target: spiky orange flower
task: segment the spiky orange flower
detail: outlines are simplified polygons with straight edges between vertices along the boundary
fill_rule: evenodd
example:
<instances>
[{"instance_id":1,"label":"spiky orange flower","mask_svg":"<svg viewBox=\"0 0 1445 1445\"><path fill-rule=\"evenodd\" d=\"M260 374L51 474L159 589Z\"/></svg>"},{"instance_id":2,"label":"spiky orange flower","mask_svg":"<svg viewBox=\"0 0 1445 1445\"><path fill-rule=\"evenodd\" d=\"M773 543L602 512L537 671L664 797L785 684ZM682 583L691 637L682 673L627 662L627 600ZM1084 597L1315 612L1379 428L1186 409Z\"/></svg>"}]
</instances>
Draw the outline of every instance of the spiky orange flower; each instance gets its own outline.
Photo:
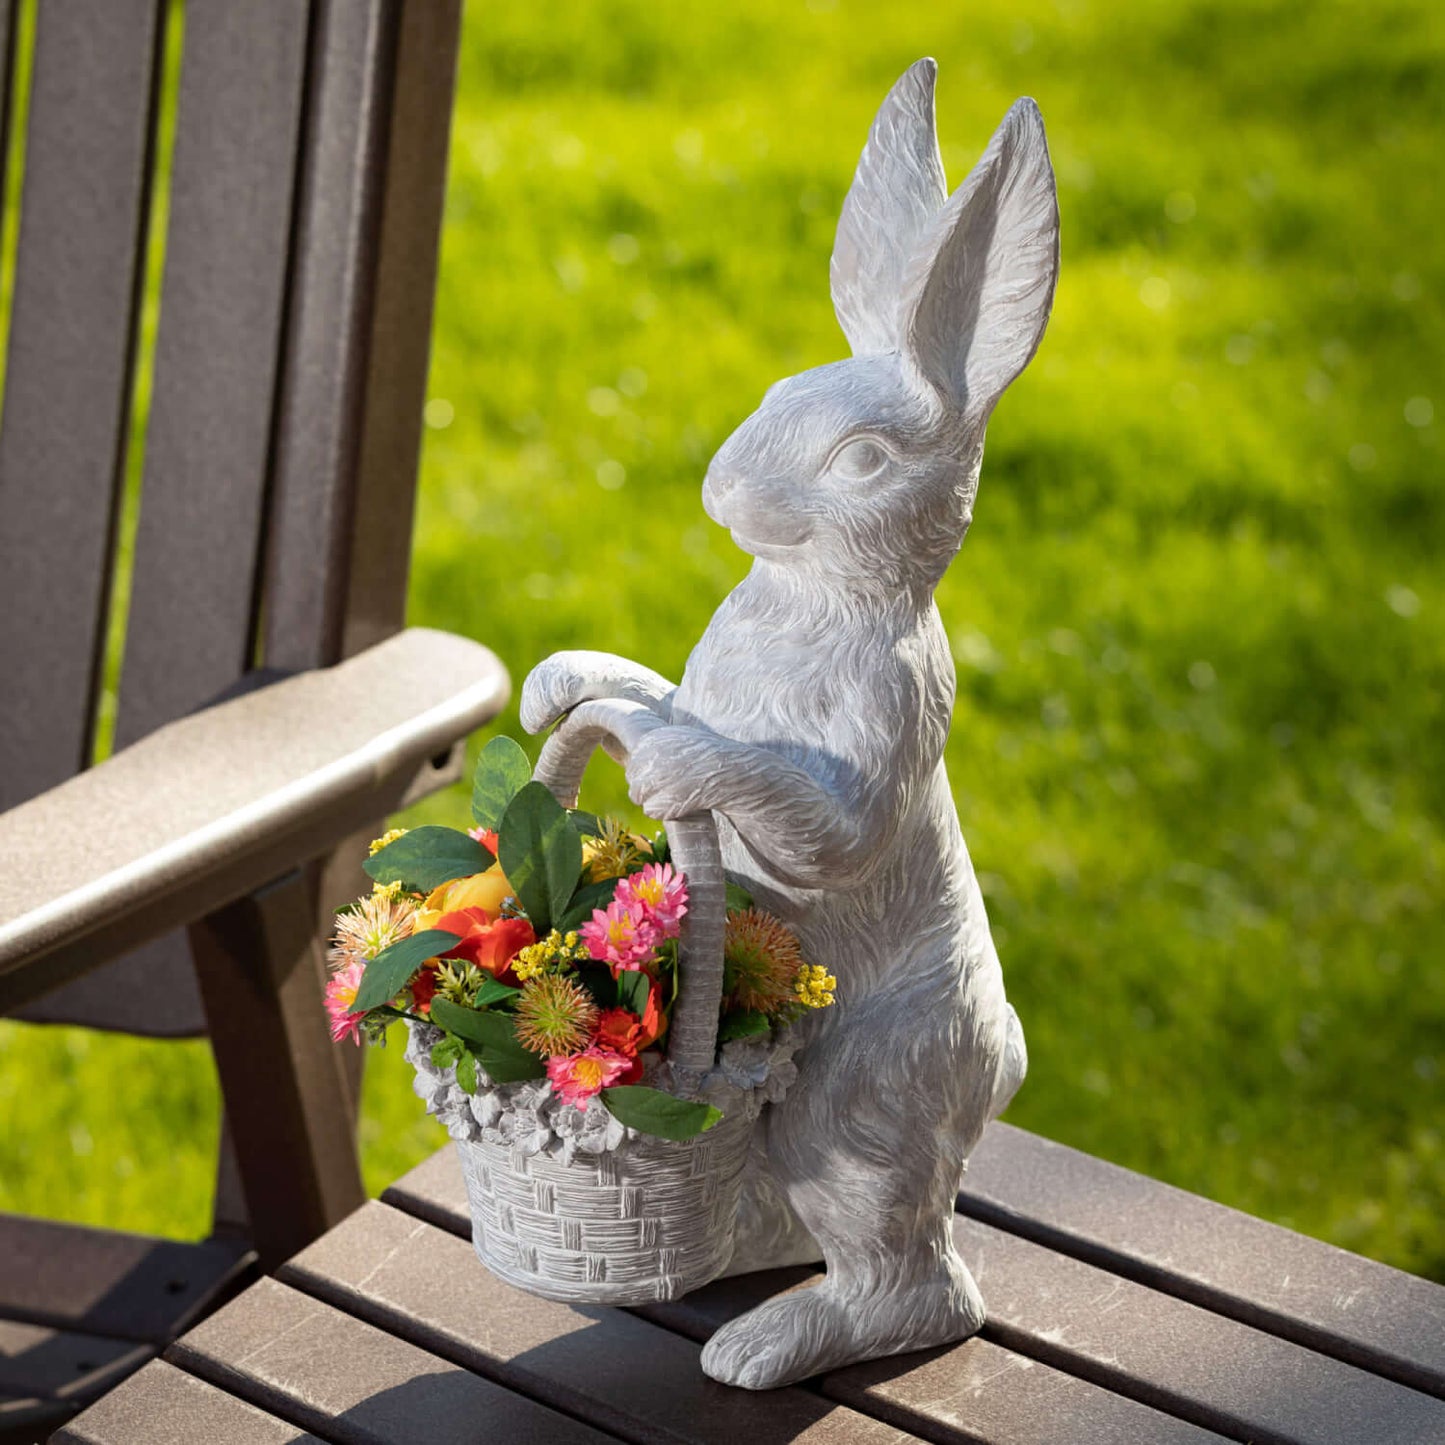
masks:
<instances>
[{"instance_id":1,"label":"spiky orange flower","mask_svg":"<svg viewBox=\"0 0 1445 1445\"><path fill-rule=\"evenodd\" d=\"M548 1056L573 1054L585 1047L598 1020L598 1008L587 991L574 980L563 975L542 973L527 979L517 1002L515 1031L518 1042L534 1052Z\"/></svg>"},{"instance_id":2,"label":"spiky orange flower","mask_svg":"<svg viewBox=\"0 0 1445 1445\"><path fill-rule=\"evenodd\" d=\"M773 1013L793 999L794 983L804 963L796 936L780 920L759 909L751 908L727 915L724 945L724 993L726 1007Z\"/></svg>"}]
</instances>

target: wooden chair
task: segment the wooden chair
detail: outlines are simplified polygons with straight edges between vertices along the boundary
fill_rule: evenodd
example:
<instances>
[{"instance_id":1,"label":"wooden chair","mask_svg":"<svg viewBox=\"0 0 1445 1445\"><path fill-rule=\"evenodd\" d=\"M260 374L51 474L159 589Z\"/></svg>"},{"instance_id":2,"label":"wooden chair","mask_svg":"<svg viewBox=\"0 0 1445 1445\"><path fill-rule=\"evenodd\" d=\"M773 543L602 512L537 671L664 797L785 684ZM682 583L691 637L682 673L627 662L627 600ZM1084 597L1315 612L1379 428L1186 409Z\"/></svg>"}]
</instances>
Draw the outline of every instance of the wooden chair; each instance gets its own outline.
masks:
<instances>
[{"instance_id":1,"label":"wooden chair","mask_svg":"<svg viewBox=\"0 0 1445 1445\"><path fill-rule=\"evenodd\" d=\"M508 678L485 647L440 633L401 631L461 0L50 0L30 7L0 0L4 126L12 119L19 38L34 31L24 169L0 440L0 946L0 1013L171 1037L210 1033L225 1101L213 1238L193 1246L0 1215L0 1437L32 1438L137 1367L255 1270L280 1262L364 1199L352 1129L356 1074L326 1035L320 936L332 907L362 884L356 861L385 813L459 775L462 739L504 704ZM182 25L163 273L113 756L91 768L115 581L142 312L148 220L165 168L157 164L168 27Z\"/></svg>"}]
</instances>

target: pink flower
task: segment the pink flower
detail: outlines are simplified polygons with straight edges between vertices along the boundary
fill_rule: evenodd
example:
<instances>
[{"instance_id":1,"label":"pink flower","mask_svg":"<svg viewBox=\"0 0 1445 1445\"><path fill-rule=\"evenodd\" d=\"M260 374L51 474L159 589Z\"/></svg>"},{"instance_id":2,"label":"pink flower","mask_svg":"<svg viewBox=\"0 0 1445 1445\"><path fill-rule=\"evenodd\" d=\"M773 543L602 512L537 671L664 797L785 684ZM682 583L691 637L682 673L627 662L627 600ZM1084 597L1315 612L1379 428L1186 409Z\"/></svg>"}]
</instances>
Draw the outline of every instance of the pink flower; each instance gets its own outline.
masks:
<instances>
[{"instance_id":1,"label":"pink flower","mask_svg":"<svg viewBox=\"0 0 1445 1445\"><path fill-rule=\"evenodd\" d=\"M663 938L678 937L681 917L687 912L688 897L685 878L675 873L670 863L650 863L637 873L621 879L614 897L625 905L635 905L641 909L643 917L657 928Z\"/></svg>"},{"instance_id":2,"label":"pink flower","mask_svg":"<svg viewBox=\"0 0 1445 1445\"><path fill-rule=\"evenodd\" d=\"M601 1090L619 1079L631 1066L631 1061L622 1054L612 1049L595 1045L572 1057L554 1057L548 1060L547 1072L553 1088L565 1104L584 1105Z\"/></svg>"},{"instance_id":3,"label":"pink flower","mask_svg":"<svg viewBox=\"0 0 1445 1445\"><path fill-rule=\"evenodd\" d=\"M606 910L594 910L592 920L581 927L578 933L593 958L613 965L614 969L641 970L651 959L660 935L655 925L647 919L641 905L627 903L615 898Z\"/></svg>"},{"instance_id":4,"label":"pink flower","mask_svg":"<svg viewBox=\"0 0 1445 1445\"><path fill-rule=\"evenodd\" d=\"M348 1037L361 1045L360 1025L365 1012L351 1012L365 972L365 963L359 959L343 966L332 976L326 986L324 1004L330 1019L330 1029L333 1040L338 1041Z\"/></svg>"}]
</instances>

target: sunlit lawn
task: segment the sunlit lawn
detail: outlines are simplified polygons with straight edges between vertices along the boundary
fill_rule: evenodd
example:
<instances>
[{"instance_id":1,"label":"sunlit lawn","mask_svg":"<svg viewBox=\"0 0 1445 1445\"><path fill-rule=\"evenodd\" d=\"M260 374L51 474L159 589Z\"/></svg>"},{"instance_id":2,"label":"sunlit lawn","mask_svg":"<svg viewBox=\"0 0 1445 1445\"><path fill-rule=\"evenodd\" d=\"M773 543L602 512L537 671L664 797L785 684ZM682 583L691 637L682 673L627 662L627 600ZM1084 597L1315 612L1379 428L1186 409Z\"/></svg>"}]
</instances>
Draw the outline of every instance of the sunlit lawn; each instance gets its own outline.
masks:
<instances>
[{"instance_id":1,"label":"sunlit lawn","mask_svg":"<svg viewBox=\"0 0 1445 1445\"><path fill-rule=\"evenodd\" d=\"M1445 20L1429 4L1023 3L1002 7L808 5L485 7L473 0L461 77L417 540L411 619L486 639L518 678L552 648L581 644L630 654L673 675L745 560L702 516L696 489L708 456L775 378L842 353L825 286L833 221L873 109L894 77L920 53L938 56L943 154L956 184L1015 95L1031 92L1043 107L1061 187L1065 271L1042 354L995 415L973 534L939 594L960 670L950 770L1033 1061L1011 1121L1399 1265L1444 1278L1445 788L1440 722L1445 663L1442 286L1445 264L1436 215L1445 87ZM195 1235L206 1223L213 1084L204 1051L26 1031L0 1030L0 1205ZM369 1077L363 1138L373 1188L439 1144L392 1053ZM598 770L596 801L618 803L620 784Z\"/></svg>"}]
</instances>

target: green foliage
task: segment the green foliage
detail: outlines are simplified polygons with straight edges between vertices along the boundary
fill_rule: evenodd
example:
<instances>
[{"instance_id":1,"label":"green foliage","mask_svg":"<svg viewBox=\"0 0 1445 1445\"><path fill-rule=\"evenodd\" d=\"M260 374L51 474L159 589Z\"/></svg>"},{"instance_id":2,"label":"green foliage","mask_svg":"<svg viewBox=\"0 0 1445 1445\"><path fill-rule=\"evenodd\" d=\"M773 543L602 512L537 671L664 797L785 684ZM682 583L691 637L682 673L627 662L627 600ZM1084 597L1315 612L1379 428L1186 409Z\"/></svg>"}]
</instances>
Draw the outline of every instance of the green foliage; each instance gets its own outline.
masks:
<instances>
[{"instance_id":1,"label":"green foliage","mask_svg":"<svg viewBox=\"0 0 1445 1445\"><path fill-rule=\"evenodd\" d=\"M425 962L456 946L459 940L458 935L442 929L428 929L408 936L380 951L367 963L352 1012L362 1012L387 1003L398 995Z\"/></svg>"},{"instance_id":2,"label":"green foliage","mask_svg":"<svg viewBox=\"0 0 1445 1445\"><path fill-rule=\"evenodd\" d=\"M508 736L498 736L491 739L481 751L474 773L471 807L474 822L481 827L495 830L500 828L502 819L509 804L531 778L532 765L525 752L515 740Z\"/></svg>"},{"instance_id":3,"label":"green foliage","mask_svg":"<svg viewBox=\"0 0 1445 1445\"><path fill-rule=\"evenodd\" d=\"M469 7L452 152L409 620L482 638L520 680L549 651L580 646L621 652L676 678L713 609L748 564L699 508L706 461L776 378L845 354L826 291L833 223L874 109L893 78L922 53L939 58L942 154L956 185L1016 95L1036 96L1060 181L1064 269L1048 337L993 419L973 531L938 596L960 674L948 770L1032 1060L1010 1121L1381 1259L1445 1279L1445 762L1444 493L1445 253L1435 195L1445 82L1445 10L1421 0L1327 7L1296 0L1179 0L954 7L898 0L884 28L863 4L679 6L563 0L555 6ZM156 1043L0 1024L0 1207L198 1236L206 1230L216 1131L213 1073L205 1045ZM418 1108L401 1049L369 1050L361 1126L369 1187L378 1191L446 1138ZM585 786L594 807L635 819L618 769L597 762ZM455 823L469 806L465 787L416 808L410 820ZM514 707L495 730L519 734Z\"/></svg>"},{"instance_id":4,"label":"green foliage","mask_svg":"<svg viewBox=\"0 0 1445 1445\"><path fill-rule=\"evenodd\" d=\"M544 1077L546 1067L541 1059L518 1043L511 1014L467 1009L436 996L431 1003L431 1018L434 1023L461 1041L495 1082L508 1083Z\"/></svg>"},{"instance_id":5,"label":"green foliage","mask_svg":"<svg viewBox=\"0 0 1445 1445\"><path fill-rule=\"evenodd\" d=\"M412 829L365 861L363 867L370 877L381 883L400 882L408 890L425 894L447 882L485 871L495 860L490 852L464 832L450 827L424 825Z\"/></svg>"},{"instance_id":6,"label":"green foliage","mask_svg":"<svg viewBox=\"0 0 1445 1445\"><path fill-rule=\"evenodd\" d=\"M656 1089L638 1085L621 1085L603 1089L599 1096L607 1109L622 1123L645 1133L676 1141L688 1140L715 1126L723 1117L721 1111L702 1102L684 1100Z\"/></svg>"},{"instance_id":7,"label":"green foliage","mask_svg":"<svg viewBox=\"0 0 1445 1445\"><path fill-rule=\"evenodd\" d=\"M527 782L506 807L498 833L498 848L503 870L539 937L545 937L556 918L564 916L580 878L582 859L582 841L566 812L542 783Z\"/></svg>"}]
</instances>

